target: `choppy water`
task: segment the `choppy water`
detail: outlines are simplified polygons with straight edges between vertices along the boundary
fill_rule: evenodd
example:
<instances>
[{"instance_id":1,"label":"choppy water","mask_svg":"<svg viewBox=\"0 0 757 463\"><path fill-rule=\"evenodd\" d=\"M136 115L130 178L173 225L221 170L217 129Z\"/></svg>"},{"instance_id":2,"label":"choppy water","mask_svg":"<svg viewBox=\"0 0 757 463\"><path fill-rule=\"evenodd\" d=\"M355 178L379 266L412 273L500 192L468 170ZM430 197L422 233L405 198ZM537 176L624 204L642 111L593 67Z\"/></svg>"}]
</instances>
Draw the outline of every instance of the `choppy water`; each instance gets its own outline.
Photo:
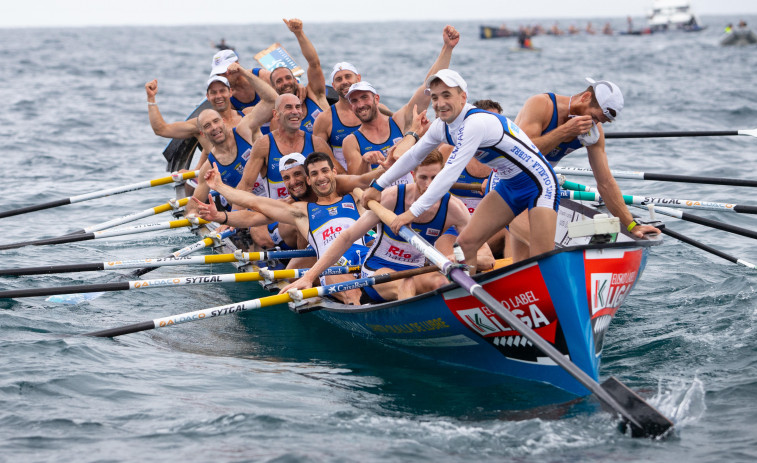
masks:
<instances>
[{"instance_id":1,"label":"choppy water","mask_svg":"<svg viewBox=\"0 0 757 463\"><path fill-rule=\"evenodd\" d=\"M751 461L757 457L757 319L754 272L669 239L652 254L645 274L609 330L600 375L617 375L676 421L677 434L664 441L633 440L620 434L593 400L566 401L547 388L529 387L494 376L433 365L353 338L310 317L274 308L110 340L77 337L82 333L254 297L242 287L170 289L110 294L80 305L55 304L40 298L0 300L0 461L460 461L483 460L552 461ZM167 120L183 119L199 101L213 51L207 43L222 36L237 46L245 66L256 52L279 40L294 54L297 44L282 25L267 26L0 30L0 135L4 141L3 210L164 175L163 141L152 134L147 121L143 84L158 77L160 108ZM722 48L716 44L722 24L739 18L704 18L711 28L701 33L627 37L537 37L542 53L511 53L514 40L478 40L477 23L457 24L463 36L452 63L468 80L471 98L495 98L511 117L529 95L545 91L574 94L583 88L585 75L618 82L626 97L626 109L614 130L675 130L744 129L757 127L756 47ZM343 59L354 63L392 109L401 106L421 80L441 44L441 23L385 23L354 25L305 25L326 68ZM613 169L750 178L757 153L757 140L746 136L705 139L615 140L607 144ZM168 188L145 191L3 220L3 243L53 235L163 203L171 194ZM2 267L81 262L162 255L195 241L186 231L2 252ZM621 188L628 193L754 204L749 189L620 180ZM671 228L745 259L757 261L753 241L684 222L671 221ZM0 278L1 289L117 281L102 273ZM698 213L753 229L754 219L737 214ZM188 270L157 270L150 275L227 273L228 266ZM588 167L585 156L573 154L565 165ZM538 405L545 396L558 405Z\"/></svg>"}]
</instances>

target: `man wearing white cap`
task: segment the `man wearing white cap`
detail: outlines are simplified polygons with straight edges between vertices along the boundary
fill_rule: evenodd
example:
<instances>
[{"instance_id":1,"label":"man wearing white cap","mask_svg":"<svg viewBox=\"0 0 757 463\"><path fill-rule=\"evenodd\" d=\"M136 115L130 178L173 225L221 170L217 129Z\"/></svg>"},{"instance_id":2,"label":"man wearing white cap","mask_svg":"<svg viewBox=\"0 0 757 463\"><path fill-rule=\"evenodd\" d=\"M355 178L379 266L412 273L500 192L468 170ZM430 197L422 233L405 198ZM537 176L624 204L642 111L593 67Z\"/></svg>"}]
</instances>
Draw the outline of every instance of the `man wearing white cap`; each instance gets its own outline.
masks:
<instances>
[{"instance_id":1,"label":"man wearing white cap","mask_svg":"<svg viewBox=\"0 0 757 463\"><path fill-rule=\"evenodd\" d=\"M151 127L156 135L168 138L186 138L197 137L204 150L203 156L198 164L199 167L206 156L205 152L211 144L202 134L198 127L197 118L168 123L162 117L155 100L158 89L157 78L145 84L147 96L148 114ZM217 75L211 75L207 82L206 89L206 97L212 108L219 113L224 123L229 127L236 127L242 120L245 114L232 108L230 101L231 93L229 81L225 77ZM243 69L236 62L228 67L228 74L241 74L257 91L265 103L257 112L260 117L269 117L276 97L275 92L261 79L255 76L249 71Z\"/></svg>"},{"instance_id":2,"label":"man wearing white cap","mask_svg":"<svg viewBox=\"0 0 757 463\"><path fill-rule=\"evenodd\" d=\"M406 137L412 137L416 142L419 138L417 132L421 127L410 127L417 112L423 113L432 99L426 92L425 80L436 72L449 66L453 49L459 41L460 36L453 26L446 26L443 31L443 48L422 82L406 104L399 109L390 117L380 113L378 106L380 98L377 91L370 83L363 81L353 84L346 95L353 111L361 123L360 127L344 139L343 151L349 174L361 174L376 168L385 157L388 150ZM412 180L408 175L404 184Z\"/></svg>"},{"instance_id":3,"label":"man wearing white cap","mask_svg":"<svg viewBox=\"0 0 757 463\"><path fill-rule=\"evenodd\" d=\"M536 255L553 249L559 199L559 186L555 173L536 147L522 131L506 117L476 108L467 102L467 84L456 71L444 69L427 78L427 83L436 117L419 142L397 160L395 164L366 191L364 201L379 200L381 191L402 175L413 169L441 142L455 146L444 168L412 206L391 224L392 231L397 234L400 227L411 223L448 191L472 157L496 170L500 180L492 193L487 194L476 209L469 224L460 234L457 241L465 254L465 263L475 272L477 261L477 251L489 238L512 221L517 214L527 209L531 220L531 253Z\"/></svg>"},{"instance_id":4,"label":"man wearing white cap","mask_svg":"<svg viewBox=\"0 0 757 463\"><path fill-rule=\"evenodd\" d=\"M566 155L585 146L600 195L604 200L610 213L619 218L623 226L638 237L642 237L644 233L659 233L659 230L652 226L636 224L623 199L622 194L610 170L605 149L605 139L602 124L614 122L624 107L624 98L618 86L609 81L586 78L589 85L583 92L570 96L549 93L536 95L529 98L517 115L515 122L529 137L545 156L553 167ZM527 233L528 226L527 217L518 217L511 228L514 233L513 252L516 257L525 257L528 252L528 246L523 235Z\"/></svg>"},{"instance_id":5,"label":"man wearing white cap","mask_svg":"<svg viewBox=\"0 0 757 463\"><path fill-rule=\"evenodd\" d=\"M230 99L231 104L235 109L239 110L256 105L262 100L254 88L244 76L242 73L228 73L228 67L234 63L238 63L238 56L232 49L224 49L215 54L212 61L211 75L218 75L226 77L229 81L232 92ZM261 68L254 68L249 71L264 80L268 80L266 76L260 76Z\"/></svg>"}]
</instances>

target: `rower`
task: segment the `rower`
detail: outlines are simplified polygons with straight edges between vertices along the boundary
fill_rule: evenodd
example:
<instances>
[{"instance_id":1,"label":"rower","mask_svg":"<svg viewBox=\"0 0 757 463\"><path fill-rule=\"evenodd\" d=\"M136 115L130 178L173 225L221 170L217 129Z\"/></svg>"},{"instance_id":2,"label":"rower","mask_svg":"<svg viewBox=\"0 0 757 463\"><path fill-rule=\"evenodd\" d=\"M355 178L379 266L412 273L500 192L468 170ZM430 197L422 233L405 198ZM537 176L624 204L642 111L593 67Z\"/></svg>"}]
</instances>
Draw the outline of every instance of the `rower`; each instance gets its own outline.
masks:
<instances>
[{"instance_id":1,"label":"rower","mask_svg":"<svg viewBox=\"0 0 757 463\"><path fill-rule=\"evenodd\" d=\"M243 110L248 107L252 107L261 101L260 96L242 73L235 73L231 75L227 72L229 67L233 63L238 63L238 56L233 49L224 49L213 56L212 65L210 74L226 77L229 81L232 92L230 99L232 106L238 110ZM260 77L261 68L253 68L249 70L256 76Z\"/></svg>"},{"instance_id":2,"label":"rower","mask_svg":"<svg viewBox=\"0 0 757 463\"><path fill-rule=\"evenodd\" d=\"M348 174L362 174L378 167L379 162L385 159L387 150L397 143L404 137L413 137L417 141L420 137L409 129L416 110L424 111L430 103L430 96L426 94L425 79L436 72L449 66L454 47L459 43L460 35L454 27L446 26L443 31L443 47L420 86L416 90L407 103L389 117L379 112L378 107L380 98L377 91L370 83L363 81L353 84L346 96L354 113L361 123L358 129L344 139L343 149ZM408 175L403 183L412 180Z\"/></svg>"},{"instance_id":3,"label":"rower","mask_svg":"<svg viewBox=\"0 0 757 463\"><path fill-rule=\"evenodd\" d=\"M373 211L367 211L353 226L343 232L303 277L281 290L281 294L290 289L303 289L311 287L317 276L339 259L354 241L378 225L377 236L361 269L362 277L422 267L425 263L425 256L401 237L392 232ZM447 230L454 227L462 231L471 219L463 202L448 193L446 193L412 223L412 228L433 246ZM401 215L425 191L436 176L442 171L443 159L439 151L433 150L413 172L414 183L396 185L388 188L381 194L381 205ZM365 300L376 303L412 297L417 294L434 290L449 283L441 273L432 273L364 288ZM489 269L493 263L493 258L489 258ZM451 247L442 251L452 253Z\"/></svg>"},{"instance_id":4,"label":"rower","mask_svg":"<svg viewBox=\"0 0 757 463\"><path fill-rule=\"evenodd\" d=\"M577 94L568 96L551 93L539 94L529 98L517 115L515 122L543 153L550 164L554 166L564 157L574 151L585 147L598 189L610 213L619 218L623 227L639 238L646 233L661 233L658 229L649 225L638 225L625 204L620 189L611 173L605 148L604 124L613 122L619 115L624 105L623 96L618 86L606 80L598 81L588 78L589 87ZM524 216L516 219L511 226L514 259L519 260L529 255L528 246L528 217Z\"/></svg>"},{"instance_id":5,"label":"rower","mask_svg":"<svg viewBox=\"0 0 757 463\"><path fill-rule=\"evenodd\" d=\"M250 193L224 185L220 179L220 172L216 169L211 169L205 176L206 183L235 204L261 212L271 220L295 225L301 235L306 237L318 256L322 255L340 234L356 223L360 216L357 203L351 194L341 195L336 190L337 175L332 158L327 153L315 152L307 156L304 167L307 173L307 182L318 197L314 203L301 201L288 204L274 199L256 196ZM340 260L339 265L361 265L368 249L365 245L365 237L359 237L350 247ZM359 303L360 292L355 290L342 293L342 300L347 303ZM351 275L335 275L326 277L323 281L327 284L353 279Z\"/></svg>"},{"instance_id":6,"label":"rower","mask_svg":"<svg viewBox=\"0 0 757 463\"><path fill-rule=\"evenodd\" d=\"M447 192L472 157L498 170L499 181L494 193L486 195L472 216L469 226L462 230L457 241L461 247L471 272L476 272L477 250L496 232L510 223L517 214L528 208L531 221L532 256L553 250L559 199L559 185L552 169L539 151L514 123L505 117L476 108L467 102L467 84L456 71L444 68L426 80L437 117L417 144L407 152L365 192L365 201L380 199L380 191L419 164L439 143L451 143L455 148L443 170L410 208L394 220L390 228L397 234L400 227L412 222Z\"/></svg>"}]
</instances>

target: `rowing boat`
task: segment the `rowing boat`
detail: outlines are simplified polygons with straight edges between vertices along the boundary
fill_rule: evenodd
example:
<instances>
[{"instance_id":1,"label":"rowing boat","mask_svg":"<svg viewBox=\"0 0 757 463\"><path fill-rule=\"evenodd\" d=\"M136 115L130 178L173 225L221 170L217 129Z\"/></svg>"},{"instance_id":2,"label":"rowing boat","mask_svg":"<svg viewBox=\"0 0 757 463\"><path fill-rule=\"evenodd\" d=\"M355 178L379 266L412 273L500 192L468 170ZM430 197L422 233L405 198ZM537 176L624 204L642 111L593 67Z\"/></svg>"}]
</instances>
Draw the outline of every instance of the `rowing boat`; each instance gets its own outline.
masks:
<instances>
[{"instance_id":1,"label":"rowing boat","mask_svg":"<svg viewBox=\"0 0 757 463\"><path fill-rule=\"evenodd\" d=\"M660 243L660 239L639 240L624 231L611 243L591 243L591 236L570 237L568 230L570 223L591 219L600 210L564 198L559 211L555 251L475 276L476 281L504 305L594 379L598 380L603 341L611 320L641 275L651 246ZM292 311L321 319L356 336L388 346L425 359L549 384L578 396L588 395L589 391L530 342L456 284L449 284L430 293L418 295L410 299L379 304L345 305L329 298L317 298L301 304L290 304ZM229 253L238 250L234 242L226 239L217 252ZM240 265L240 271L258 270L254 265ZM278 292L278 284L269 282L266 289ZM209 233L215 228L212 224L197 231ZM177 195L183 196L183 189L177 186Z\"/></svg>"}]
</instances>

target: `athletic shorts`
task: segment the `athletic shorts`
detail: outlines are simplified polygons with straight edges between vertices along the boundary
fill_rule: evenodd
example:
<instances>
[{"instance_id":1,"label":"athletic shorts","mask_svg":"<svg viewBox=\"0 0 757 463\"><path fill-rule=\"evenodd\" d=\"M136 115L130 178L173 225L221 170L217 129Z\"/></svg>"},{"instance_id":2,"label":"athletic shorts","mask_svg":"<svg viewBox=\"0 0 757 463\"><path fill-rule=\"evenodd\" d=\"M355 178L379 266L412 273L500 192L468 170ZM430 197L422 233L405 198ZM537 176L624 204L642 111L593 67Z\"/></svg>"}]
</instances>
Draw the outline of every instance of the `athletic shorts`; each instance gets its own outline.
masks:
<instances>
[{"instance_id":1,"label":"athletic shorts","mask_svg":"<svg viewBox=\"0 0 757 463\"><path fill-rule=\"evenodd\" d=\"M532 180L527 173L523 172L510 179L504 179L499 181L494 188L494 191L500 195L516 216L525 210L530 210L534 207L547 207L557 211L559 206L560 195L559 186L557 184L546 186L545 189L540 189L538 184Z\"/></svg>"}]
</instances>

